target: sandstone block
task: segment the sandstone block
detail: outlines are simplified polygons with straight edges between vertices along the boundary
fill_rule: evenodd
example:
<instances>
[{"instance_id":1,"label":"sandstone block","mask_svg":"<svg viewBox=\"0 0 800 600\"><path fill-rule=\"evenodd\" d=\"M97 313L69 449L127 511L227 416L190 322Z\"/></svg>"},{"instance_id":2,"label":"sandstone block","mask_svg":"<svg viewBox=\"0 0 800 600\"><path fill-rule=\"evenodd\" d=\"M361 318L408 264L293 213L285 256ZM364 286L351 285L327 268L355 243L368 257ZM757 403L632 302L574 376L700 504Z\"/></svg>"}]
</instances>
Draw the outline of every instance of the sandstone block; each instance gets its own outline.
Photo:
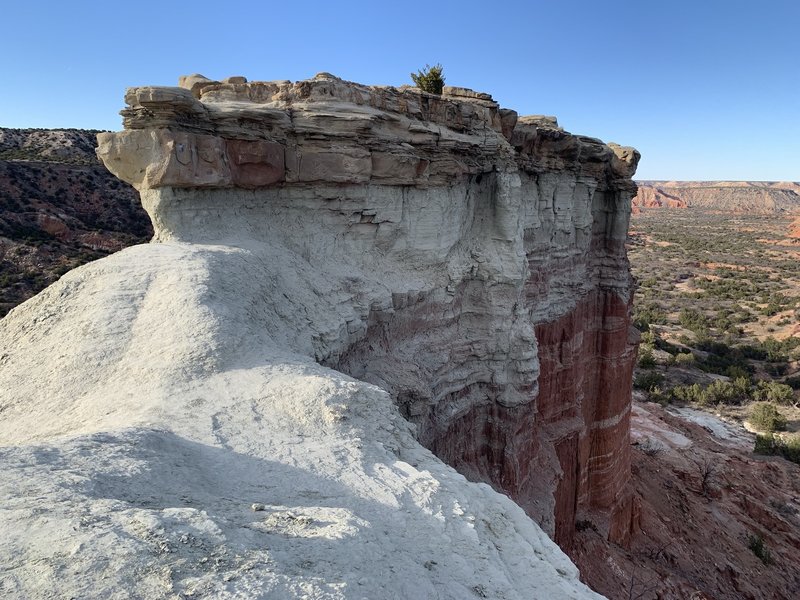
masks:
<instances>
[{"instance_id":1,"label":"sandstone block","mask_svg":"<svg viewBox=\"0 0 800 600\"><path fill-rule=\"evenodd\" d=\"M609 143L608 146L613 151L614 157L611 164L613 170L618 176L628 178L633 176L635 172L641 157L640 153L635 149L631 147L623 146L613 143Z\"/></svg>"},{"instance_id":2,"label":"sandstone block","mask_svg":"<svg viewBox=\"0 0 800 600\"><path fill-rule=\"evenodd\" d=\"M226 145L233 185L245 188L257 188L280 182L285 180L285 155L284 146L278 143L263 141L227 140Z\"/></svg>"},{"instance_id":3,"label":"sandstone block","mask_svg":"<svg viewBox=\"0 0 800 600\"><path fill-rule=\"evenodd\" d=\"M492 101L492 96L487 93L477 92L468 88L452 86L443 86L442 95L466 98L479 99L481 100Z\"/></svg>"},{"instance_id":4,"label":"sandstone block","mask_svg":"<svg viewBox=\"0 0 800 600\"><path fill-rule=\"evenodd\" d=\"M180 109L186 112L205 113L203 106L190 91L179 87L153 87L145 86L126 89L125 101L132 107L146 107L150 108L157 107L162 111L166 109L171 110Z\"/></svg>"},{"instance_id":5,"label":"sandstone block","mask_svg":"<svg viewBox=\"0 0 800 600\"><path fill-rule=\"evenodd\" d=\"M182 187L223 187L231 184L231 176L223 140L214 136L202 135L164 130L129 130L123 132L98 134L97 155L116 176L130 183L138 189L169 186Z\"/></svg>"},{"instance_id":6,"label":"sandstone block","mask_svg":"<svg viewBox=\"0 0 800 600\"><path fill-rule=\"evenodd\" d=\"M179 87L190 91L195 98L200 98L203 88L213 85L218 84L219 82L211 80L200 74L191 74L193 75L181 76L179 79Z\"/></svg>"},{"instance_id":7,"label":"sandstone block","mask_svg":"<svg viewBox=\"0 0 800 600\"><path fill-rule=\"evenodd\" d=\"M509 109L500 109L499 113L502 133L506 140L511 141L514 129L518 120L518 114L516 111Z\"/></svg>"},{"instance_id":8,"label":"sandstone block","mask_svg":"<svg viewBox=\"0 0 800 600\"><path fill-rule=\"evenodd\" d=\"M406 154L379 152L373 152L371 156L372 163L371 166L372 178L386 183L403 184L413 184L420 173L420 159L414 155Z\"/></svg>"},{"instance_id":9,"label":"sandstone block","mask_svg":"<svg viewBox=\"0 0 800 600\"><path fill-rule=\"evenodd\" d=\"M519 124L534 125L538 127L543 127L557 129L561 129L558 124L557 117L549 115L526 115L518 118Z\"/></svg>"},{"instance_id":10,"label":"sandstone block","mask_svg":"<svg viewBox=\"0 0 800 600\"><path fill-rule=\"evenodd\" d=\"M223 187L231 184L231 175L226 155L224 140L215 136L199 135L183 132L171 132L161 130L160 141L164 150L162 163L148 170L146 183L147 187L161 187L165 186L184 187Z\"/></svg>"},{"instance_id":11,"label":"sandstone block","mask_svg":"<svg viewBox=\"0 0 800 600\"><path fill-rule=\"evenodd\" d=\"M345 147L336 151L314 150L303 150L299 155L298 180L303 182L322 181L341 183L364 183L370 180L372 165L370 153L362 148L354 147Z\"/></svg>"},{"instance_id":12,"label":"sandstone block","mask_svg":"<svg viewBox=\"0 0 800 600\"><path fill-rule=\"evenodd\" d=\"M102 132L97 135L98 146L96 150L97 156L114 175L138 189L142 187L148 167L152 164L163 160L162 151L158 144L156 131L132 130L114 133L108 132Z\"/></svg>"}]
</instances>

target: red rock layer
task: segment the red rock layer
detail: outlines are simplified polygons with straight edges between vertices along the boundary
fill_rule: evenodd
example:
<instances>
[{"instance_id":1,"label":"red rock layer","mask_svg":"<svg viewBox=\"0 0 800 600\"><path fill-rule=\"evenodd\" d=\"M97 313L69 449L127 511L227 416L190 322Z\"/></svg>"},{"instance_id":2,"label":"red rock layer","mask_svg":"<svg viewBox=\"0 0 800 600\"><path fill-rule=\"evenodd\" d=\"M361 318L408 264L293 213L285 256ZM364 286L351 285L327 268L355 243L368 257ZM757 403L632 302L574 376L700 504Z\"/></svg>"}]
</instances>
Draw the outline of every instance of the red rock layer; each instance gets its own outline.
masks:
<instances>
[{"instance_id":1,"label":"red rock layer","mask_svg":"<svg viewBox=\"0 0 800 600\"><path fill-rule=\"evenodd\" d=\"M598 290L585 296L574 308L556 320L538 324L535 328L540 366L538 394L528 404L506 407L496 401L503 386L490 381L471 381L434 403L409 392L399 394L398 403L407 418L419 426L418 439L439 457L472 480L485 482L508 494L548 531L563 548L570 550L577 518L589 519L615 543L627 544L636 514L628 483L630 472L629 424L631 392L630 385L635 355L635 340L629 336L629 304L614 292ZM355 366L384 355L398 369L412 368L386 356L427 328L435 339L446 340L451 323L432 323L429 317L441 308L425 301L396 313L387 324L374 317L365 341L343 358L338 367L351 373ZM465 397L484 397L484 402L470 402L470 409L452 416L452 408ZM385 363L371 367L387 380ZM434 379L429 386L434 390L447 384Z\"/></svg>"},{"instance_id":2,"label":"red rock layer","mask_svg":"<svg viewBox=\"0 0 800 600\"><path fill-rule=\"evenodd\" d=\"M632 503L628 482L630 470L629 424L630 414L630 385L634 360L634 346L629 339L628 305L612 292L595 292L572 311L554 322L541 324L536 327L541 369L539 379L539 400L537 410L537 436L545 438L554 446L562 473L555 491L555 539L564 548L570 548L578 516L587 517L607 532L609 538L618 543L625 543L631 533Z\"/></svg>"},{"instance_id":3,"label":"red rock layer","mask_svg":"<svg viewBox=\"0 0 800 600\"><path fill-rule=\"evenodd\" d=\"M795 213L800 211L800 185L794 182L698 181L639 181L637 194L632 203L635 208L693 208L713 211L759 213L790 212Z\"/></svg>"},{"instance_id":4,"label":"red rock layer","mask_svg":"<svg viewBox=\"0 0 800 600\"><path fill-rule=\"evenodd\" d=\"M687 208L687 203L682 199L659 188L640 185L636 195L633 199L632 204L636 207L635 214L639 212L642 208Z\"/></svg>"}]
</instances>

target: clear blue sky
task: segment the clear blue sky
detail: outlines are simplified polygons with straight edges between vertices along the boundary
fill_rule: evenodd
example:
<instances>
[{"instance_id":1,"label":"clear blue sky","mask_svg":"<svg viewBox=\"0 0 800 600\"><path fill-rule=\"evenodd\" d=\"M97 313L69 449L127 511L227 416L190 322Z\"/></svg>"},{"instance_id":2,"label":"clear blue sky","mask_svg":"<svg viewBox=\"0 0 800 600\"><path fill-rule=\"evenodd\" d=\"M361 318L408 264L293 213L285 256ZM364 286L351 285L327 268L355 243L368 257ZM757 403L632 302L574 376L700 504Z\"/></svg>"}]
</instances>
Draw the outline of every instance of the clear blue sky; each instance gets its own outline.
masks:
<instances>
[{"instance_id":1,"label":"clear blue sky","mask_svg":"<svg viewBox=\"0 0 800 600\"><path fill-rule=\"evenodd\" d=\"M554 114L566 130L637 147L643 155L637 179L711 179L800 180L800 0L564 0L516 2L465 1L271 2L70 1L24 0L4 3L0 96L0 126L120 129L124 88L139 85L176 85L178 75L199 72L213 79L242 74L252 80L305 79L323 70L364 84L410 84L408 73L430 62L443 64L447 83L491 93L501 104L524 114Z\"/></svg>"}]
</instances>

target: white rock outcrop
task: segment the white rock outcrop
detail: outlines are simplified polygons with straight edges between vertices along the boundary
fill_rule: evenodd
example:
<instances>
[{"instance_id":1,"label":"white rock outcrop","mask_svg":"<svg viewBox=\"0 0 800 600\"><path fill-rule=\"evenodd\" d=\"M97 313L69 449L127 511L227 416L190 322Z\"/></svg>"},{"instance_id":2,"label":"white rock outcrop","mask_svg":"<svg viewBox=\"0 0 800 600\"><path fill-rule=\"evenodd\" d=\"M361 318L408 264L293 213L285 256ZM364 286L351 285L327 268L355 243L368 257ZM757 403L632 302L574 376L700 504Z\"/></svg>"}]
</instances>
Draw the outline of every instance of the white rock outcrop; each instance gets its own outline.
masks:
<instances>
[{"instance_id":1,"label":"white rock outcrop","mask_svg":"<svg viewBox=\"0 0 800 600\"><path fill-rule=\"evenodd\" d=\"M182 88L136 88L127 93L126 132L100 136L99 154L113 172L137 186L156 229L155 243L131 248L71 272L0 321L0 565L0 590L9 598L593 598L570 561L517 504L485 483L471 483L419 443L475 408L495 404L505 410L535 406L540 370L535 324L561 319L601 286L626 306L631 283L622 249L637 152L561 132L550 117L518 124L512 111L500 111L487 95L453 89L440 100L417 91L359 87L324 74L308 82L213 82L192 75ZM549 449L540 485L553 530L553 482L562 452ZM593 435L581 417L561 421L560 436ZM618 502L625 480L597 486L607 506ZM538 264L548 274L534 303L528 283ZM464 471L503 489L479 464Z\"/></svg>"}]
</instances>

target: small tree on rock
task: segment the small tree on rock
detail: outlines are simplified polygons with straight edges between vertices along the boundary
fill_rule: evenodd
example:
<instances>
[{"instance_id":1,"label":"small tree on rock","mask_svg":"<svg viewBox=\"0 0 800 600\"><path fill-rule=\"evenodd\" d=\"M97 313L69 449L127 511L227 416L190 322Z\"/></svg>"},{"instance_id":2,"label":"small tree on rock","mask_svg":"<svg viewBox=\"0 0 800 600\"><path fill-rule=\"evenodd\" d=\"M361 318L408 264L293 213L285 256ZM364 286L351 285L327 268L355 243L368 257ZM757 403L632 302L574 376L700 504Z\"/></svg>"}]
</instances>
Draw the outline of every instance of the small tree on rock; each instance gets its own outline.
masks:
<instances>
[{"instance_id":1,"label":"small tree on rock","mask_svg":"<svg viewBox=\"0 0 800 600\"><path fill-rule=\"evenodd\" d=\"M441 95L445 80L443 76L443 68L439 63L432 67L426 64L425 70L419 70L417 74L411 73L410 75L416 87L426 92L438 95Z\"/></svg>"}]
</instances>

